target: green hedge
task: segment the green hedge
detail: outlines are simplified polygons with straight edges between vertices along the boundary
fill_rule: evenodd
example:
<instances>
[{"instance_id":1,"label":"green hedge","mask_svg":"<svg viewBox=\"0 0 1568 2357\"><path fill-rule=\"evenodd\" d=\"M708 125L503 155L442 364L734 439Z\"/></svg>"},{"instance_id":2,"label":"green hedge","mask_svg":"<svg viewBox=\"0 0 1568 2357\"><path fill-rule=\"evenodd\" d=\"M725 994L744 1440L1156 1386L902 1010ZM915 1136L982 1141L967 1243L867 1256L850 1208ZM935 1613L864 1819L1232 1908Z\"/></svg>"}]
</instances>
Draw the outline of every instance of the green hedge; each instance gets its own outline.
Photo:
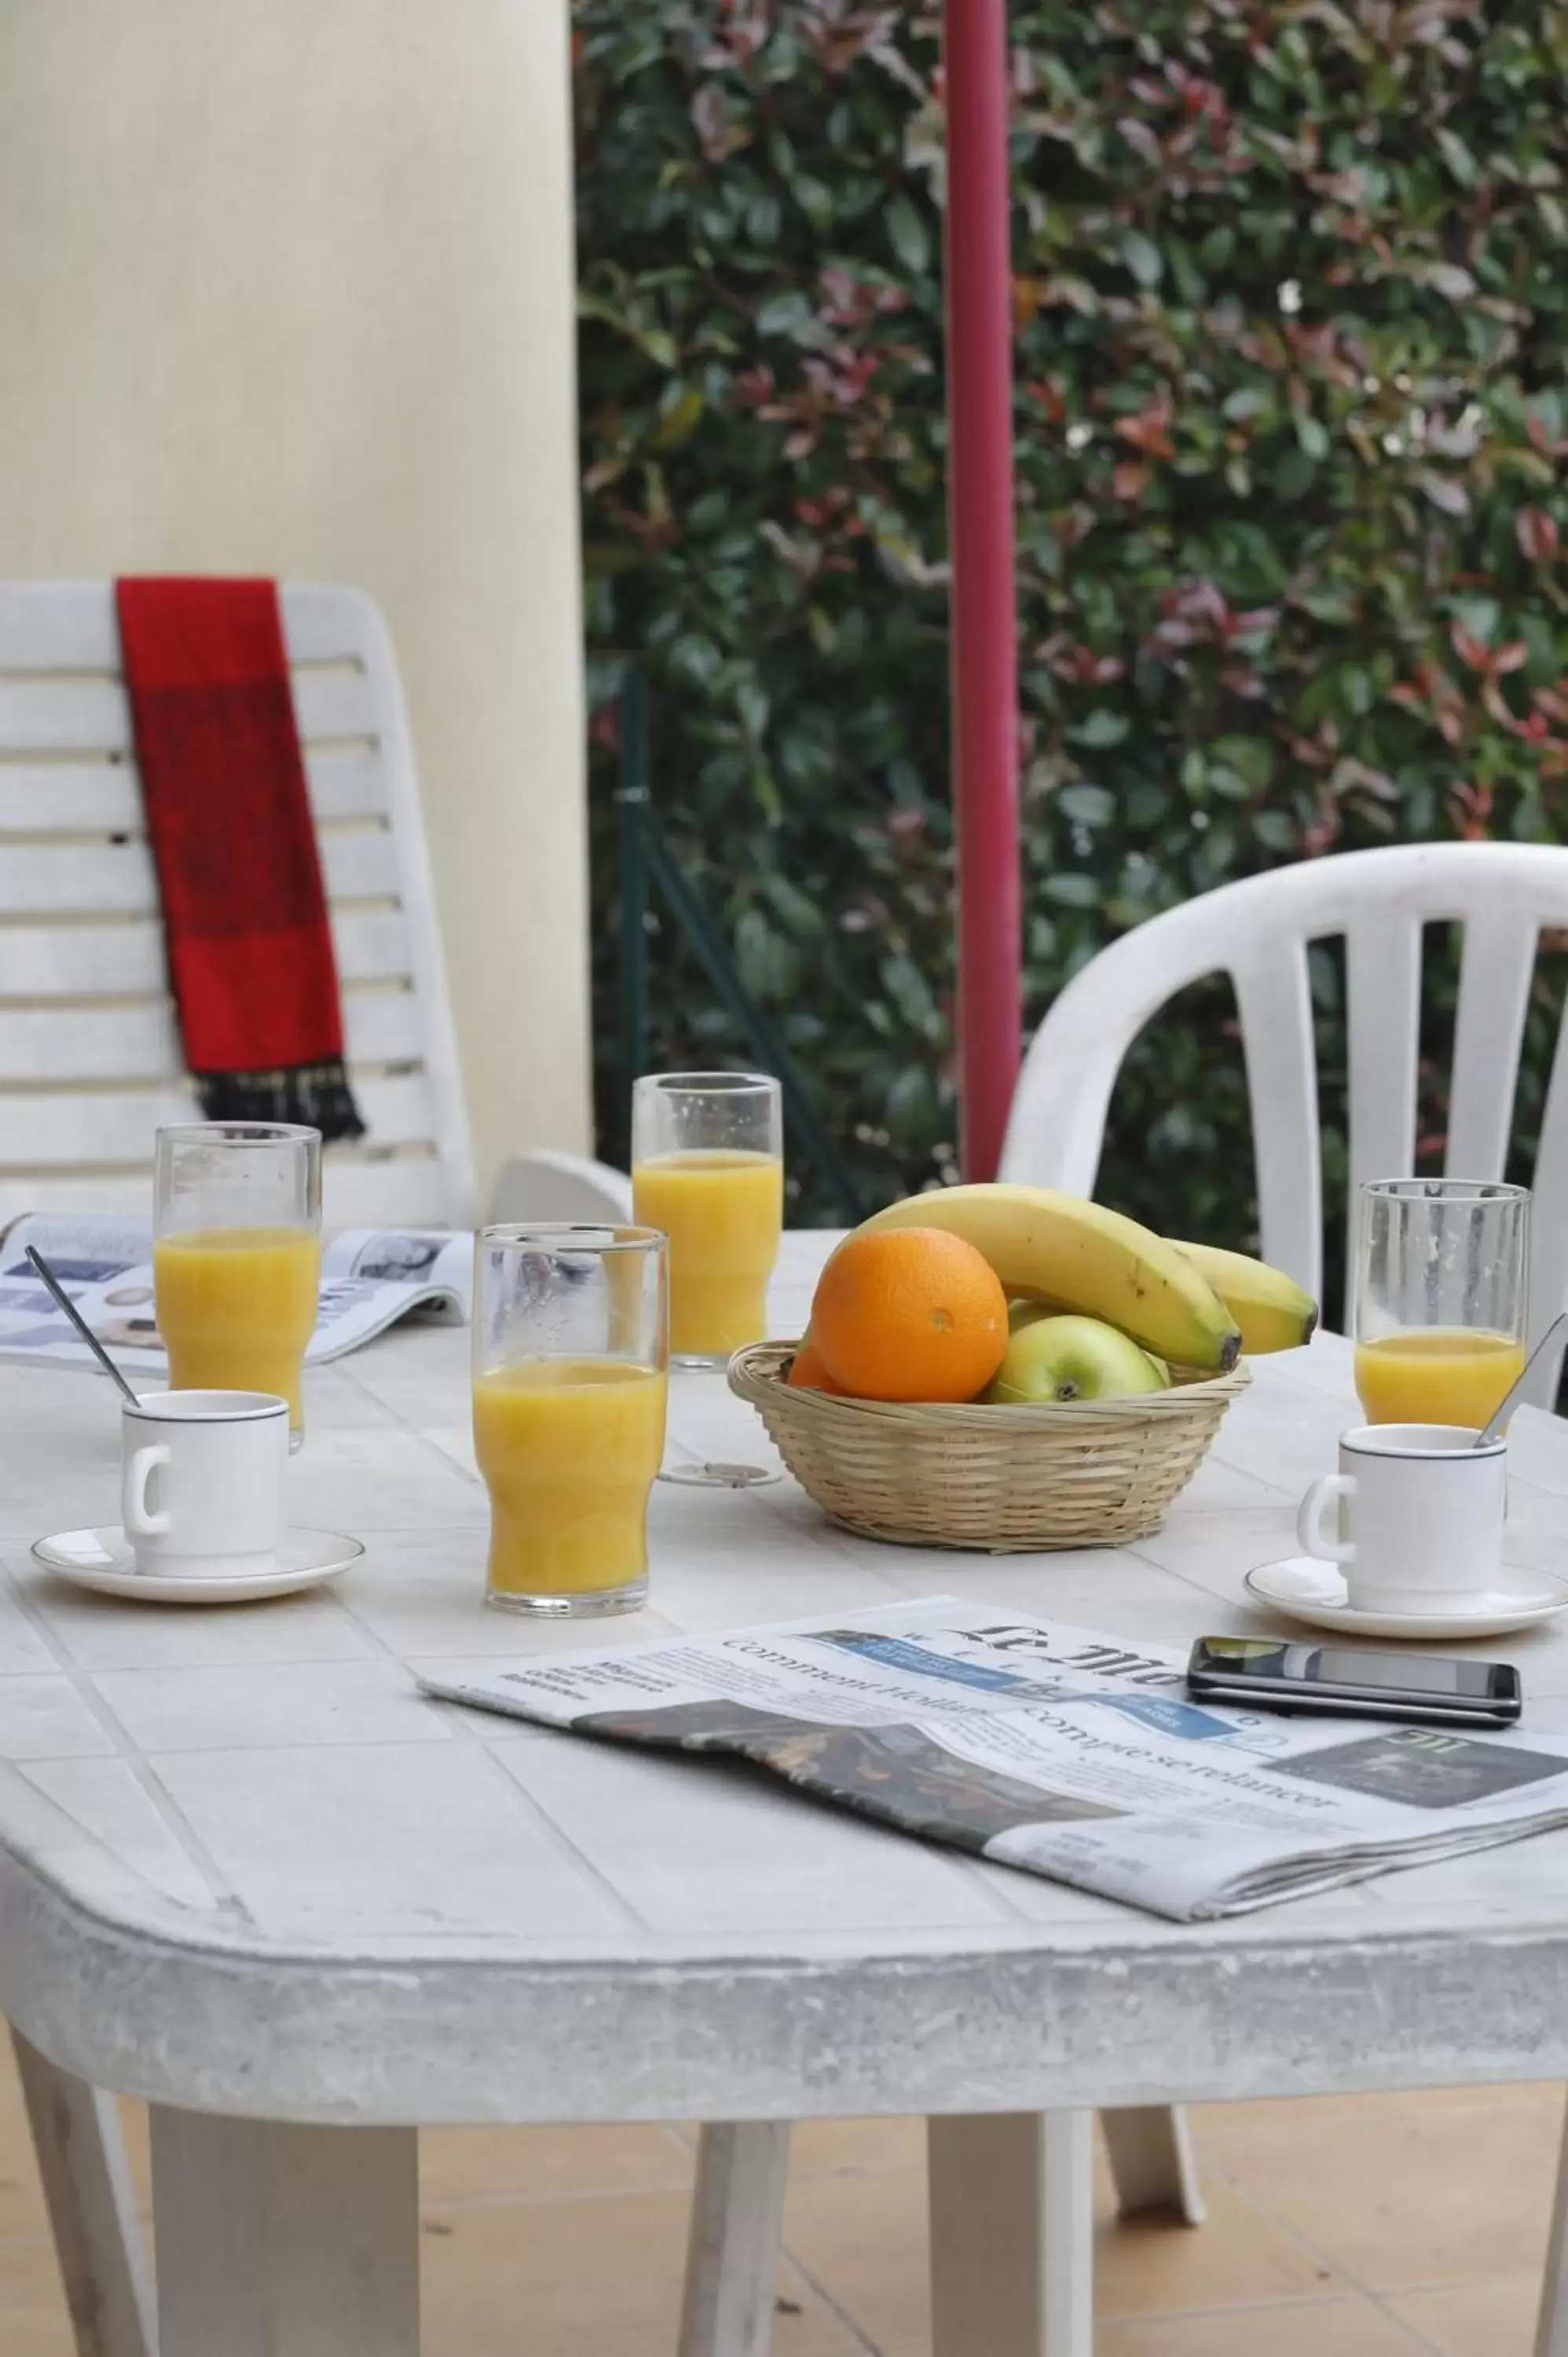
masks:
<instances>
[{"instance_id":1,"label":"green hedge","mask_svg":"<svg viewBox=\"0 0 1568 2357\"><path fill-rule=\"evenodd\" d=\"M1056 0L1014 7L1019 585L1023 650L1028 1000L1032 1017L1108 938L1197 890L1277 862L1394 838L1557 835L1568 757L1568 584L1561 560L1568 255L1568 8L1370 0ZM784 1023L870 1200L951 1172L951 933L940 259L942 125L935 16L822 0L576 0L582 402L603 1049L608 1058L616 879L608 816L615 659L643 659L654 695L654 789L667 828L731 937L745 977ZM1250 1231L1251 1179L1233 1021L1212 986L1146 1038L1121 1089L1101 1192L1177 1232L1236 1240ZM658 1055L675 1061L734 1050L688 952L665 926L653 939ZM1342 1157L1337 968L1317 971L1331 1161ZM1424 1134L1440 1136L1451 962L1437 942ZM1525 1131L1537 1114L1555 1003L1543 979L1521 1105Z\"/></svg>"}]
</instances>

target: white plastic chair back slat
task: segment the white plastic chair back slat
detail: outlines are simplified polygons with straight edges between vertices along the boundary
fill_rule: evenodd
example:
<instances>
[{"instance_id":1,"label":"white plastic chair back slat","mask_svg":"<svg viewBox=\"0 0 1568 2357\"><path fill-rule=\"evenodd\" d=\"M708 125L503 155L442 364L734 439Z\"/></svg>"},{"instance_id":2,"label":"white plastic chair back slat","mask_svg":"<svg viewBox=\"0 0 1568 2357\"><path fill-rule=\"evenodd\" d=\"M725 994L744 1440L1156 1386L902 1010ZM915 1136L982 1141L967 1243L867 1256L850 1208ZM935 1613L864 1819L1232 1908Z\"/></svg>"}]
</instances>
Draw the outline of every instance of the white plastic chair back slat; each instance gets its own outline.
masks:
<instances>
[{"instance_id":1,"label":"white plastic chair back slat","mask_svg":"<svg viewBox=\"0 0 1568 2357\"><path fill-rule=\"evenodd\" d=\"M131 757L132 726L127 692L119 678L91 675L79 663L64 677L0 675L0 741L22 755ZM291 664L295 716L302 744L344 744L376 740L381 724L373 687L364 672Z\"/></svg>"},{"instance_id":2,"label":"white plastic chair back slat","mask_svg":"<svg viewBox=\"0 0 1568 2357\"><path fill-rule=\"evenodd\" d=\"M5 672L10 680L24 683L34 673L48 679L65 672L122 681L120 638L113 594L106 585L27 581L0 581L0 643L5 650ZM285 633L291 664L351 668L356 659L351 637L345 636L345 601L370 607L362 593L335 584L289 584L284 592Z\"/></svg>"},{"instance_id":3,"label":"white plastic chair back slat","mask_svg":"<svg viewBox=\"0 0 1568 2357\"><path fill-rule=\"evenodd\" d=\"M95 841L66 840L39 843L6 842L4 848L5 873L0 890L5 916L156 916L159 906L154 862L145 838ZM322 831L318 845L328 906L375 900L397 906L402 878L398 849L387 827L378 823L363 829Z\"/></svg>"},{"instance_id":4,"label":"white plastic chair back slat","mask_svg":"<svg viewBox=\"0 0 1568 2357\"><path fill-rule=\"evenodd\" d=\"M1451 1083L1444 1169L1455 1178L1498 1177L1506 1165L1527 1010L1537 951L1538 929L1504 907L1477 911L1465 927Z\"/></svg>"},{"instance_id":5,"label":"white plastic chair back slat","mask_svg":"<svg viewBox=\"0 0 1568 2357\"><path fill-rule=\"evenodd\" d=\"M88 1001L73 1009L69 1024L62 1026L59 1007L6 1007L0 1015L0 1091L21 1085L53 1088L67 1081L101 1083L105 1072L147 1073L178 1070L179 1053L171 1004L148 998L124 1006ZM418 1068L424 1053L423 1028L417 1003L409 990L395 988L347 992L345 1005L348 1060L352 1068Z\"/></svg>"},{"instance_id":6,"label":"white plastic chair back slat","mask_svg":"<svg viewBox=\"0 0 1568 2357\"><path fill-rule=\"evenodd\" d=\"M1350 921L1346 935L1346 989L1356 1017L1348 1039L1349 1159L1351 1192L1367 1179L1412 1171L1415 1156L1423 941L1422 927L1409 917L1364 910Z\"/></svg>"},{"instance_id":7,"label":"white plastic chair back slat","mask_svg":"<svg viewBox=\"0 0 1568 2357\"><path fill-rule=\"evenodd\" d=\"M16 1008L37 999L85 1002L97 998L158 998L167 992L161 923L154 919L109 923L12 923L0 917L0 1020L7 1020ZM400 909L340 908L330 912L338 976L345 992L345 1014L351 1020L354 985L411 988L406 922ZM172 1020L172 1006L164 996L165 1010Z\"/></svg>"},{"instance_id":8,"label":"white plastic chair back slat","mask_svg":"<svg viewBox=\"0 0 1568 2357\"><path fill-rule=\"evenodd\" d=\"M1279 1263L1317 1299L1322 1275L1321 1186L1316 1049L1305 942L1300 940L1238 959L1233 974L1252 1114L1260 1216L1266 1232L1282 1241Z\"/></svg>"},{"instance_id":9,"label":"white plastic chair back slat","mask_svg":"<svg viewBox=\"0 0 1568 2357\"><path fill-rule=\"evenodd\" d=\"M167 988L156 888L135 767L112 585L102 583L0 583L0 1215L35 1207L147 1211L154 1128L194 1114ZM347 1059L368 1137L328 1151L323 1185L328 1224L471 1224L474 1213L471 1155L412 750L391 644L378 609L360 591L332 585L285 585L281 596L293 690L343 992Z\"/></svg>"},{"instance_id":10,"label":"white plastic chair back slat","mask_svg":"<svg viewBox=\"0 0 1568 2357\"><path fill-rule=\"evenodd\" d=\"M0 834L30 835L45 826L56 833L103 836L140 833L144 823L142 799L134 767L119 755L102 758L35 762L0 759ZM307 749L305 760L312 810L320 831L337 823L388 817L387 781L382 759L364 749Z\"/></svg>"},{"instance_id":11,"label":"white plastic chair back slat","mask_svg":"<svg viewBox=\"0 0 1568 2357\"><path fill-rule=\"evenodd\" d=\"M1543 1113L1540 1144L1532 1181L1535 1199L1532 1221L1530 1333L1532 1338L1541 1333L1563 1307L1568 1290L1568 1023L1566 1019L1559 1029ZM1555 1398L1557 1369L1553 1365L1550 1384L1532 1379L1529 1395L1537 1405Z\"/></svg>"},{"instance_id":12,"label":"white plastic chair back slat","mask_svg":"<svg viewBox=\"0 0 1568 2357\"><path fill-rule=\"evenodd\" d=\"M1568 928L1568 849L1539 845L1454 844L1395 847L1309 861L1228 886L1152 920L1100 953L1062 993L1034 1037L1015 1095L1001 1164L1004 1176L1092 1193L1114 1078L1135 1035L1181 989L1213 974L1230 974L1238 991L1251 1106L1263 1254L1303 1279L1319 1266L1322 1178L1305 949L1312 941L1346 937L1352 1180L1407 1173L1412 1165L1422 927L1454 922L1465 927L1447 1167L1452 1176L1492 1180L1503 1176L1524 1019L1539 934ZM1568 1058L1560 1034L1535 1172L1530 1330L1537 1335L1568 1296ZM1558 1369L1543 1366L1531 1388L1538 1400L1553 1396Z\"/></svg>"},{"instance_id":13,"label":"white plastic chair back slat","mask_svg":"<svg viewBox=\"0 0 1568 2357\"><path fill-rule=\"evenodd\" d=\"M145 1155L152 1130L192 1119L190 1093L176 1082L131 1091L100 1087L78 1094L60 1086L0 1088L0 1172L28 1167L61 1174L78 1166L88 1116L97 1162L133 1169ZM355 1093L371 1135L413 1156L424 1143L429 1093L422 1072L403 1076L359 1078Z\"/></svg>"}]
</instances>

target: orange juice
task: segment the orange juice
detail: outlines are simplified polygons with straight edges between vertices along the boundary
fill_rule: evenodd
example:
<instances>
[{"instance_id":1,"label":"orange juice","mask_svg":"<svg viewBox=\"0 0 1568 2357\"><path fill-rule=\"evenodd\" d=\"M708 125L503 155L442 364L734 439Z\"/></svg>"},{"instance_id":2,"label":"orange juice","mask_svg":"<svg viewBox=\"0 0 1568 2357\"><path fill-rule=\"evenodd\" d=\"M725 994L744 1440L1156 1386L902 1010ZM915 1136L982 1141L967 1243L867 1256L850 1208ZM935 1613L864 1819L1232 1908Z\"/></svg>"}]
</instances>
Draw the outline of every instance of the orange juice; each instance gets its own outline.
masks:
<instances>
[{"instance_id":1,"label":"orange juice","mask_svg":"<svg viewBox=\"0 0 1568 2357\"><path fill-rule=\"evenodd\" d=\"M317 1321L320 1264L319 1236L313 1231L277 1226L199 1231L159 1238L154 1247L156 1306L159 1332L169 1357L171 1389L252 1389L280 1394L289 1400L291 1426L301 1427L301 1360Z\"/></svg>"},{"instance_id":2,"label":"orange juice","mask_svg":"<svg viewBox=\"0 0 1568 2357\"><path fill-rule=\"evenodd\" d=\"M1434 1328L1396 1330L1357 1346L1355 1383L1369 1422L1444 1424L1473 1429L1483 1426L1522 1371L1525 1361L1524 1344L1500 1333L1473 1329Z\"/></svg>"},{"instance_id":3,"label":"orange juice","mask_svg":"<svg viewBox=\"0 0 1568 2357\"><path fill-rule=\"evenodd\" d=\"M625 1361L566 1358L521 1362L476 1377L473 1388L474 1447L493 1509L488 1584L495 1594L547 1597L618 1589L641 1579L647 1569L646 1506L664 1445L667 1379L660 1371Z\"/></svg>"},{"instance_id":4,"label":"orange juice","mask_svg":"<svg viewBox=\"0 0 1568 2357\"><path fill-rule=\"evenodd\" d=\"M676 1356L717 1358L763 1337L766 1329L766 1291L779 1251L783 1217L783 1167L780 1157L756 1152L696 1149L654 1157L633 1166L634 1213L638 1222L664 1231L669 1240L670 1348Z\"/></svg>"}]
</instances>

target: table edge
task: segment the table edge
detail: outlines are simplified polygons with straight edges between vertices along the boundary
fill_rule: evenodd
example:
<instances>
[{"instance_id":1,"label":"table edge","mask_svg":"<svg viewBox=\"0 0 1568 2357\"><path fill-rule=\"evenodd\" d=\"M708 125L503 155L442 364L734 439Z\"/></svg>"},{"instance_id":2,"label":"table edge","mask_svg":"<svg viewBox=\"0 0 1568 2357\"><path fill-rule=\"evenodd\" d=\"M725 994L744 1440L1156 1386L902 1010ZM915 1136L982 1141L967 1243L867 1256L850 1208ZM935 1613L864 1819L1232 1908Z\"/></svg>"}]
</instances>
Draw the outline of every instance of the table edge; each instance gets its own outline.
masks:
<instances>
[{"instance_id":1,"label":"table edge","mask_svg":"<svg viewBox=\"0 0 1568 2357\"><path fill-rule=\"evenodd\" d=\"M779 1953L594 1961L483 1953L327 1955L227 1937L177 1937L107 1905L91 1909L8 1842L0 1848L0 2008L51 2060L100 2085L183 2107L341 2124L812 2116L865 2113L1013 2110L1563 2076L1568 2065L1568 1923L1432 1930L1378 1925L1299 1939L1206 1925L1180 1943L1054 1944L1020 1931L1010 1943L832 1958Z\"/></svg>"}]
</instances>

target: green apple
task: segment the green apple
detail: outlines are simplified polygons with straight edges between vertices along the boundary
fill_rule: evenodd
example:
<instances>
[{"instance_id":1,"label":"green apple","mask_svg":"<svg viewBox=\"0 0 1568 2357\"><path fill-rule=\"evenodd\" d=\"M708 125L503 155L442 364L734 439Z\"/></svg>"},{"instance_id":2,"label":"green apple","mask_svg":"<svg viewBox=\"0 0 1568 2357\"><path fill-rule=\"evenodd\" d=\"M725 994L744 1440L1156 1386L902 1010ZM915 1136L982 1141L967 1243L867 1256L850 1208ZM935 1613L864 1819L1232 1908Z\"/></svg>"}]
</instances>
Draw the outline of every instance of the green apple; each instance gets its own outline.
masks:
<instances>
[{"instance_id":1,"label":"green apple","mask_svg":"<svg viewBox=\"0 0 1568 2357\"><path fill-rule=\"evenodd\" d=\"M993 1405L1084 1401L1146 1394L1169 1387L1169 1372L1122 1331L1101 1320L1076 1314L1040 1317L1015 1331L997 1373L983 1398Z\"/></svg>"}]
</instances>

